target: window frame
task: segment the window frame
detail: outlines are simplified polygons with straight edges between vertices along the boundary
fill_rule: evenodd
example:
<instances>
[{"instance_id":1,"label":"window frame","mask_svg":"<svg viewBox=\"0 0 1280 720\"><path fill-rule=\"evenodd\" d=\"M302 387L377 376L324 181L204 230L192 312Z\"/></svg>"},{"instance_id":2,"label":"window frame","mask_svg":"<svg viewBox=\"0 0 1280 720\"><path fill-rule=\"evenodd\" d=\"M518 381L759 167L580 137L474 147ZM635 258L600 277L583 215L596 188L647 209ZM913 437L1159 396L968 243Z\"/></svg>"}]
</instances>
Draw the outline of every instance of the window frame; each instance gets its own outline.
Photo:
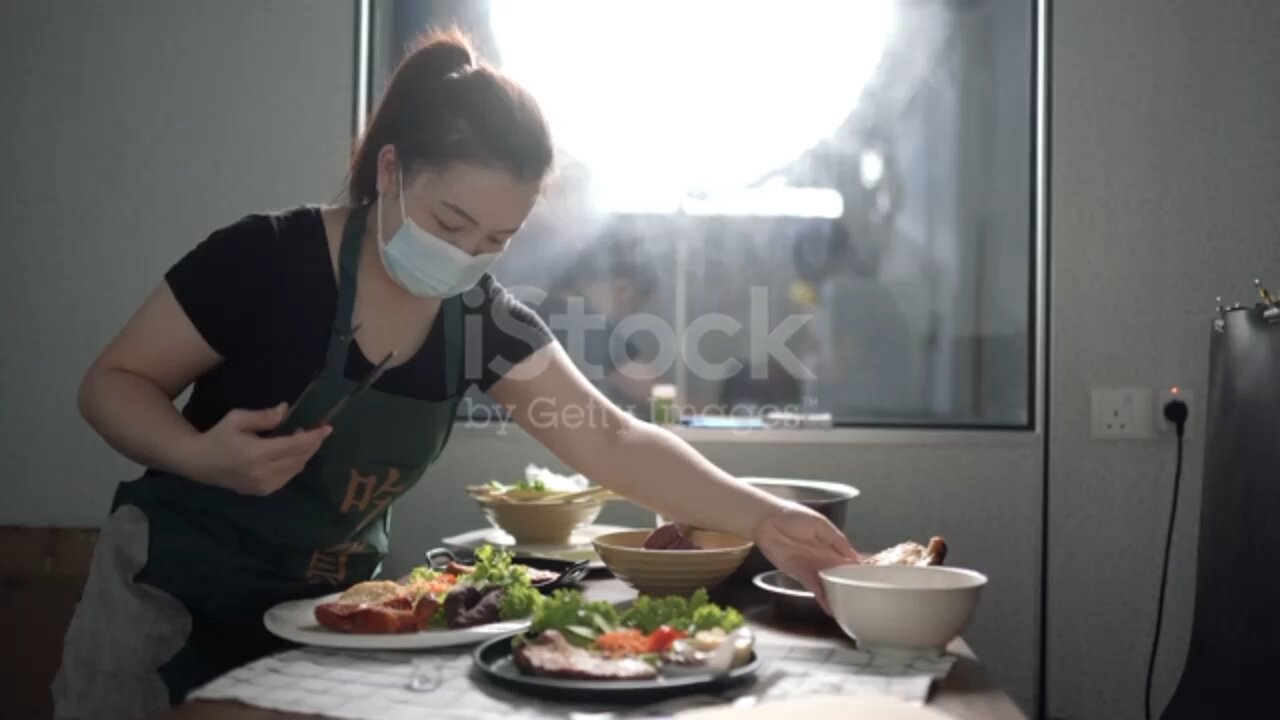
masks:
<instances>
[{"instance_id":1,"label":"window frame","mask_svg":"<svg viewBox=\"0 0 1280 720\"><path fill-rule=\"evenodd\" d=\"M1031 4L1030 108L1031 167L1029 229L1031 243L1029 256L1028 373L1027 422L1019 424L957 424L846 422L819 428L774 428L743 430L698 428L676 425L671 428L679 437L700 442L773 442L783 444L868 443L901 444L924 444L962 442L987 442L1005 435L1017 438L1045 436L1048 426L1047 400L1049 297L1049 175L1048 0L1023 0ZM394 12L386 12L393 1L355 0L352 137L359 137L374 103L372 89L379 64L379 29L393 20ZM466 427L469 419L458 416L455 425Z\"/></svg>"}]
</instances>

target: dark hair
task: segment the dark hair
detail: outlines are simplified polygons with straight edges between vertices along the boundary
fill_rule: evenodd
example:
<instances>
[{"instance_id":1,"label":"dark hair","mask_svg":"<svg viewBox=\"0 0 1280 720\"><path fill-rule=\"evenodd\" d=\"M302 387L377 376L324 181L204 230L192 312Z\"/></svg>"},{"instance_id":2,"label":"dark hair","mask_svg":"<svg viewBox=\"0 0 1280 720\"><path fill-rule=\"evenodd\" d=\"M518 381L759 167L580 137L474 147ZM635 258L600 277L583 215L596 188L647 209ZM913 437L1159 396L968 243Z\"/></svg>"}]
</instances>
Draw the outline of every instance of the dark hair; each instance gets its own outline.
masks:
<instances>
[{"instance_id":1,"label":"dark hair","mask_svg":"<svg viewBox=\"0 0 1280 720\"><path fill-rule=\"evenodd\" d=\"M348 198L355 205L369 204L377 197L377 156L383 146L392 145L405 172L421 167L444 168L456 163L473 163L507 171L521 181L541 184L551 168L554 154L548 126L536 101L526 90L492 67L477 61L469 39L457 29L424 33L396 69L351 159Z\"/></svg>"}]
</instances>

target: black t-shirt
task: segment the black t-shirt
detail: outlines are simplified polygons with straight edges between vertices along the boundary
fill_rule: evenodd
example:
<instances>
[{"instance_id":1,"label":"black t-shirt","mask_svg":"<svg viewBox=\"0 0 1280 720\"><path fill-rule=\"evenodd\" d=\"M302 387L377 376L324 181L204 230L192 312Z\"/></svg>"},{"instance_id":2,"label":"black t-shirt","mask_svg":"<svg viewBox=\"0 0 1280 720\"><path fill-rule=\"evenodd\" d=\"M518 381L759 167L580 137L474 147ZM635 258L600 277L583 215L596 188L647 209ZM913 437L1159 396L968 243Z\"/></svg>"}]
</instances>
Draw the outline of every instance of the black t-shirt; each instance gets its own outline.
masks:
<instances>
[{"instance_id":1,"label":"black t-shirt","mask_svg":"<svg viewBox=\"0 0 1280 720\"><path fill-rule=\"evenodd\" d=\"M337 287L320 207L305 206L287 211L249 215L209 236L170 269L165 278L181 307L209 345L225 359L222 364L197 380L183 414L200 431L212 426L233 408L260 409L295 400L323 365L336 311ZM421 349L405 363L388 369L373 387L400 396L435 401L460 396L473 386L486 391L504 372L555 338L543 322L488 274L477 286L463 295L463 344L466 349L461 386L451 393L446 388L443 313L439 313ZM344 369L347 378L362 378L373 367L356 342L351 345Z\"/></svg>"}]
</instances>

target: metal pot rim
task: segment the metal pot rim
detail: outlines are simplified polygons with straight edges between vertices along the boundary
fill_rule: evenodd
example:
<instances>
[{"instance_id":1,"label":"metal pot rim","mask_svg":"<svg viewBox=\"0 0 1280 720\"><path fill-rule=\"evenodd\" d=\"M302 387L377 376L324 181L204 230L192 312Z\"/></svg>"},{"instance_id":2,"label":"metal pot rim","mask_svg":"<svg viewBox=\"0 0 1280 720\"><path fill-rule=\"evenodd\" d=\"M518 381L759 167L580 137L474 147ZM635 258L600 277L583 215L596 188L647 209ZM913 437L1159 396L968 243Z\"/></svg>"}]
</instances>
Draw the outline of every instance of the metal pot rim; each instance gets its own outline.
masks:
<instances>
[{"instance_id":1,"label":"metal pot rim","mask_svg":"<svg viewBox=\"0 0 1280 720\"><path fill-rule=\"evenodd\" d=\"M831 493L833 497L809 501L804 504L816 505L832 503L846 502L860 496L860 490L850 485L830 481L803 479L756 477L742 477L738 479L757 486L777 486L806 488Z\"/></svg>"},{"instance_id":2,"label":"metal pot rim","mask_svg":"<svg viewBox=\"0 0 1280 720\"><path fill-rule=\"evenodd\" d=\"M773 570L756 575L753 579L753 584L760 589L775 595L785 596L798 599L815 600L814 594L806 590L800 590L789 588L776 583L776 579L786 574L779 570Z\"/></svg>"}]
</instances>

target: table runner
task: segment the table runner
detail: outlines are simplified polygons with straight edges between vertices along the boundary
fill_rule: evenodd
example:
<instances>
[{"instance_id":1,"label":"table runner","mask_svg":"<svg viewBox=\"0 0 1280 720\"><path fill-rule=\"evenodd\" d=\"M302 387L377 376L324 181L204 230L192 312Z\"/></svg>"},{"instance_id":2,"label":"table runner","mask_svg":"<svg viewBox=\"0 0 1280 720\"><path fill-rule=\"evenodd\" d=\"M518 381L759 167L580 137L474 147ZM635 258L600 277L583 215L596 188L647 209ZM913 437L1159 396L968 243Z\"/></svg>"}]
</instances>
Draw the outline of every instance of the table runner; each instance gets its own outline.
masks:
<instances>
[{"instance_id":1,"label":"table runner","mask_svg":"<svg viewBox=\"0 0 1280 720\"><path fill-rule=\"evenodd\" d=\"M944 678L956 659L945 653L915 655L829 647L801 641L784 644L757 644L756 651L762 661L755 684L735 687L718 695L694 695L643 707L550 702L495 687L473 672L471 649L424 653L366 652L303 648L270 656L230 672L191 694L191 699L236 701L267 709L353 720L393 720L428 716L445 720L476 720L499 717L511 720L637 718L668 718L683 710L715 704L764 702L819 694L851 695L884 694L923 704L935 679Z\"/></svg>"}]
</instances>

